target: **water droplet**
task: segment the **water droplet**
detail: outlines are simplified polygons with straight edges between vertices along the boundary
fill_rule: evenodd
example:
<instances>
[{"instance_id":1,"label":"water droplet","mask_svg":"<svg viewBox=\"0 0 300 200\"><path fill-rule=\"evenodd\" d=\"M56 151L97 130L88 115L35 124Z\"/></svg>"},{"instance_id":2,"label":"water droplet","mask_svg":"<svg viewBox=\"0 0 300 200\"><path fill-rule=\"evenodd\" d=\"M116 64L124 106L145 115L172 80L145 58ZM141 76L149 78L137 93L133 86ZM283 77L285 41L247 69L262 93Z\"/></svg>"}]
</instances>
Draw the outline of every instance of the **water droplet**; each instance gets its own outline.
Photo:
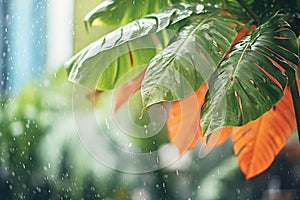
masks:
<instances>
[{"instance_id":1,"label":"water droplet","mask_svg":"<svg viewBox=\"0 0 300 200\"><path fill-rule=\"evenodd\" d=\"M16 148L11 148L9 149L11 153L14 153L15 149Z\"/></svg>"},{"instance_id":2,"label":"water droplet","mask_svg":"<svg viewBox=\"0 0 300 200\"><path fill-rule=\"evenodd\" d=\"M110 129L110 126L108 122L107 118L105 118L105 122L107 129Z\"/></svg>"},{"instance_id":3,"label":"water droplet","mask_svg":"<svg viewBox=\"0 0 300 200\"><path fill-rule=\"evenodd\" d=\"M41 188L37 186L36 188L37 192L41 193L39 192L41 192Z\"/></svg>"},{"instance_id":4,"label":"water droplet","mask_svg":"<svg viewBox=\"0 0 300 200\"><path fill-rule=\"evenodd\" d=\"M159 164L159 157L156 157L156 163Z\"/></svg>"},{"instance_id":5,"label":"water droplet","mask_svg":"<svg viewBox=\"0 0 300 200\"><path fill-rule=\"evenodd\" d=\"M90 189L90 191L95 191L96 190L94 186L91 186Z\"/></svg>"}]
</instances>

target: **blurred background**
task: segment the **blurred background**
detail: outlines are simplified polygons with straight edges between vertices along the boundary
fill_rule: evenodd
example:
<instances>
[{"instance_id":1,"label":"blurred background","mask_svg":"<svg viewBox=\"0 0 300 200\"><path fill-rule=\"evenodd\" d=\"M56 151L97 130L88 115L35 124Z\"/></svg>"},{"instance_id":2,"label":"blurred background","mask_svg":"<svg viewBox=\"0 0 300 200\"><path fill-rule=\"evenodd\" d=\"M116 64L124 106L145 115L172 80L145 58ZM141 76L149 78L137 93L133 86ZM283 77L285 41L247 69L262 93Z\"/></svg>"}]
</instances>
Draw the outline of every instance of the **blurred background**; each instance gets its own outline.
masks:
<instances>
[{"instance_id":1,"label":"blurred background","mask_svg":"<svg viewBox=\"0 0 300 200\"><path fill-rule=\"evenodd\" d=\"M200 146L194 150L187 153L179 160L171 166L152 172L140 174L133 174L116 171L105 166L95 160L87 151L79 139L73 117L72 102L72 84L68 82L63 63L85 46L114 28L96 27L87 32L84 26L83 19L88 12L101 2L97 0L84 1L80 0L50 0L0 0L0 100L0 199L112 199L131 199L135 200L150 199L183 199L187 200L198 199L300 199L300 154L296 134L292 135L289 141L270 168L259 176L247 181L238 166L237 161L233 153L231 141L227 141L224 145L216 148L203 159L199 159L198 155ZM163 145L168 145L168 137L165 127L157 136L144 140L120 141L124 143L130 142L130 147L146 152L157 150ZM96 110L99 115L106 112L111 93L102 95L104 100L98 103ZM133 109L132 116L138 116L138 109ZM136 104L132 102L134 108L139 108ZM107 134L113 134L107 129Z\"/></svg>"}]
</instances>

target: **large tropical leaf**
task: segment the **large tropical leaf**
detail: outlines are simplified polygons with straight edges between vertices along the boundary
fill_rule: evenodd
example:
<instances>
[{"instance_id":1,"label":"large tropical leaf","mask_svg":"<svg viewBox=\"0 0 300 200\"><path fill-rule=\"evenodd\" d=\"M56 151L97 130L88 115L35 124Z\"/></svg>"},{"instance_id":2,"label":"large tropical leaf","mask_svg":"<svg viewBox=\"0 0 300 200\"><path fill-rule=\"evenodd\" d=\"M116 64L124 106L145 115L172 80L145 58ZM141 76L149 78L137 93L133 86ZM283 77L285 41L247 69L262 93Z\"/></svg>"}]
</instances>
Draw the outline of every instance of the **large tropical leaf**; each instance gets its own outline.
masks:
<instances>
[{"instance_id":1,"label":"large tropical leaf","mask_svg":"<svg viewBox=\"0 0 300 200\"><path fill-rule=\"evenodd\" d=\"M197 145L199 141L204 141L202 135L202 131L199 123L200 121L200 110L204 100L205 94L208 88L207 84L203 84L196 92L191 94L185 98L181 100L175 101L169 111L169 114L167 122L167 126L169 134L170 142L175 145L181 154L188 150L193 148Z\"/></svg>"},{"instance_id":2,"label":"large tropical leaf","mask_svg":"<svg viewBox=\"0 0 300 200\"><path fill-rule=\"evenodd\" d=\"M100 90L113 88L120 77L132 68L147 63L156 53L156 41L152 38L151 34L159 32L171 25L176 23L194 14L197 14L203 11L198 5L180 4L164 10L156 14L151 14L141 19L132 22L102 37L82 50L67 62L65 65L69 74L69 80L75 83L79 83L91 88L95 88Z\"/></svg>"},{"instance_id":3,"label":"large tropical leaf","mask_svg":"<svg viewBox=\"0 0 300 200\"><path fill-rule=\"evenodd\" d=\"M104 0L96 7L87 14L84 20L86 27L99 25L100 26L122 26L132 21L140 18L150 13L156 13L161 9L167 6L171 6L172 4L183 3L199 3L199 0L150 0L152 1L146 0ZM220 7L220 0L206 0L201 2L203 4L207 4L212 5L216 7Z\"/></svg>"},{"instance_id":4,"label":"large tropical leaf","mask_svg":"<svg viewBox=\"0 0 300 200\"><path fill-rule=\"evenodd\" d=\"M204 151L208 151L214 147L223 144L227 139L231 133L231 128L222 129L215 132L208 137L203 137L202 133L202 129L200 125L200 111L203 104L205 95L208 89L207 83L204 83L198 90L181 100L174 101L169 111L169 114L167 122L167 127L168 129L170 142L175 145L179 152L181 154L188 150L192 149L197 146L199 142L203 142L205 146Z\"/></svg>"},{"instance_id":5,"label":"large tropical leaf","mask_svg":"<svg viewBox=\"0 0 300 200\"><path fill-rule=\"evenodd\" d=\"M87 14L84 20L86 26L104 25L113 26L121 26L126 24L132 21L140 18L146 15L146 14L158 12L162 7L168 6L168 0L153 0L149 1L133 0L103 0L100 4Z\"/></svg>"},{"instance_id":6,"label":"large tropical leaf","mask_svg":"<svg viewBox=\"0 0 300 200\"><path fill-rule=\"evenodd\" d=\"M267 169L271 164L276 156L286 143L289 136L296 127L295 114L293 108L292 98L288 86L285 90L285 94L283 98L269 111L256 120L249 123L241 127L234 128L233 135L234 151L237 156L240 167L247 179L255 176ZM298 79L298 84L300 83L300 79Z\"/></svg>"},{"instance_id":7,"label":"large tropical leaf","mask_svg":"<svg viewBox=\"0 0 300 200\"><path fill-rule=\"evenodd\" d=\"M297 68L298 60L298 45L295 35L290 29L288 24L278 16L274 16L270 20L263 24L250 35L235 46L213 74L209 81L209 91L206 96L205 104L201 113L201 125L206 135L219 128L230 126L240 126L256 119L271 108L283 95L283 91L287 82L287 76L283 73L287 70L292 71Z\"/></svg>"},{"instance_id":8,"label":"large tropical leaf","mask_svg":"<svg viewBox=\"0 0 300 200\"><path fill-rule=\"evenodd\" d=\"M214 71L217 65L230 47L233 40L236 35L235 29L238 25L236 21L232 20L230 16L219 11L217 14L212 13L208 13L200 15L198 20L186 26L184 26L172 43L160 53L152 59L146 71L144 79L142 83L141 91L144 105L146 107L164 100L171 101L183 98L195 91L207 80Z\"/></svg>"}]
</instances>

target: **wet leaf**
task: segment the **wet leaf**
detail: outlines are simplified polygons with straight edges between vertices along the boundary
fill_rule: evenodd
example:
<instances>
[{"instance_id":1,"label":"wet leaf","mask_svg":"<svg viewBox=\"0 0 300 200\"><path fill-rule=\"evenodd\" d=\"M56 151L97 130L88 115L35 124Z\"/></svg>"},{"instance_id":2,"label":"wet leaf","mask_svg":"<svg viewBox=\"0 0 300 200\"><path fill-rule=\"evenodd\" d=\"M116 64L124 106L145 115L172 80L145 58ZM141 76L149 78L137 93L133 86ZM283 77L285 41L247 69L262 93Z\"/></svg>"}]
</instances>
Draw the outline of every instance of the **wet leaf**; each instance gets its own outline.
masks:
<instances>
[{"instance_id":1,"label":"wet leaf","mask_svg":"<svg viewBox=\"0 0 300 200\"><path fill-rule=\"evenodd\" d=\"M102 37L82 50L70 59L65 65L66 68L69 75L69 80L75 83L81 84L90 88L101 90L113 89L118 80L128 71L137 66L146 65L157 52L157 42L152 38L152 34L159 32L165 29L169 26L178 22L188 17L201 11L197 9L197 5L181 4L177 4L155 14L150 14L138 20L132 22Z\"/></svg>"},{"instance_id":2,"label":"wet leaf","mask_svg":"<svg viewBox=\"0 0 300 200\"><path fill-rule=\"evenodd\" d=\"M256 119L271 108L283 95L283 90L287 82L287 77L284 73L285 70L294 70L298 63L298 47L295 35L290 29L288 24L278 16L275 16L267 22L260 26L244 39L233 47L231 51L211 77L209 81L209 91L206 96L205 103L201 113L201 124L206 135L219 128L231 126L240 126Z\"/></svg>"},{"instance_id":3,"label":"wet leaf","mask_svg":"<svg viewBox=\"0 0 300 200\"><path fill-rule=\"evenodd\" d=\"M235 29L238 25L238 23L231 19L231 17L225 14L221 14L205 13L207 14L200 15L198 20L182 28L178 35L169 46L151 60L145 74L145 77L142 83L141 91L143 99L143 103L145 107L163 101L172 101L184 98L199 88L210 76L231 45L231 43L236 35Z\"/></svg>"},{"instance_id":4,"label":"wet leaf","mask_svg":"<svg viewBox=\"0 0 300 200\"><path fill-rule=\"evenodd\" d=\"M288 138L296 127L295 116L291 94L288 86L284 91L285 95L272 109L264 114L259 118L241 127L234 128L233 135L234 151L238 158L238 162L240 167L247 179L249 179L265 171L271 164L280 151L286 143ZM298 79L298 84L300 84L300 79Z\"/></svg>"}]
</instances>

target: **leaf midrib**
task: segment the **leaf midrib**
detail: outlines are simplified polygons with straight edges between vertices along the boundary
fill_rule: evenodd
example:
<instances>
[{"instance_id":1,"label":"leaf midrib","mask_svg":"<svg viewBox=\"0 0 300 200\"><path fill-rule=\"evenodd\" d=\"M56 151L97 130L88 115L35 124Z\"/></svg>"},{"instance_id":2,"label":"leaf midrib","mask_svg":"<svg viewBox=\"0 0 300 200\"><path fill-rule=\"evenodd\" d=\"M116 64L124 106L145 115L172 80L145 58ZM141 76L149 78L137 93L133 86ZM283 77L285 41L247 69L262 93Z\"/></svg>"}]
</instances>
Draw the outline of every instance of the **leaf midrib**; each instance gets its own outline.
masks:
<instances>
[{"instance_id":1,"label":"leaf midrib","mask_svg":"<svg viewBox=\"0 0 300 200\"><path fill-rule=\"evenodd\" d=\"M236 65L236 67L235 67L231 77L232 77L232 80L230 85L232 86L234 81L235 81L235 77L237 73L238 69L239 68L245 54L248 49L248 48L251 43L251 41L249 41L243 50L241 55Z\"/></svg>"},{"instance_id":2,"label":"leaf midrib","mask_svg":"<svg viewBox=\"0 0 300 200\"><path fill-rule=\"evenodd\" d=\"M244 49L243 50L241 55L232 74L232 77L231 75L233 82L232 80L230 86L232 86L235 80L236 75L239 67L240 67L242 60L244 60L243 57L245 56L246 52L248 49L248 47L258 39L260 35L258 34L256 37L251 40L251 39L248 41Z\"/></svg>"},{"instance_id":3,"label":"leaf midrib","mask_svg":"<svg viewBox=\"0 0 300 200\"><path fill-rule=\"evenodd\" d=\"M211 18L212 14L211 14L207 16L201 21L202 22L198 24L187 36L187 38L188 38L194 34L199 28ZM172 63L170 62L174 61L175 58L178 53L182 48L188 40L186 39L184 40L183 40L179 47L173 54L174 55L170 56L174 58L171 58L169 62L166 64Z\"/></svg>"}]
</instances>

